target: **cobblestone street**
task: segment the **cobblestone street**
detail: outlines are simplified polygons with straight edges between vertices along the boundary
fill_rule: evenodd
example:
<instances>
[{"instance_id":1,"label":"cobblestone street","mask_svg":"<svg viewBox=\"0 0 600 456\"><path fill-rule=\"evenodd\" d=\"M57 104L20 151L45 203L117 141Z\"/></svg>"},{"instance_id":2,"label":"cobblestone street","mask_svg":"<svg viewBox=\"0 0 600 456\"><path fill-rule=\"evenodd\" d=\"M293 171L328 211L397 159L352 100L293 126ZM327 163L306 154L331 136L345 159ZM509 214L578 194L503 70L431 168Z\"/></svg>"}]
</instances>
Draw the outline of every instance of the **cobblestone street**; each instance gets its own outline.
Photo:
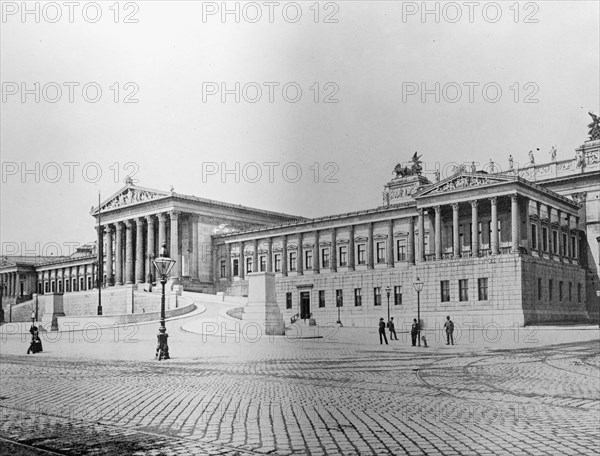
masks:
<instances>
[{"instance_id":1,"label":"cobblestone street","mask_svg":"<svg viewBox=\"0 0 600 456\"><path fill-rule=\"evenodd\" d=\"M41 454L97 455L104 454L192 455L209 454L242 455L263 454L284 455L479 454L597 454L600 435L600 353L596 330L588 330L592 340L552 345L508 348L502 345L480 348L469 346L413 348L404 339L386 346L320 339L235 341L183 332L179 321L168 322L173 359L165 362L152 361L156 325L139 326L134 344L117 344L101 340L91 345L91 336L73 332L74 344L64 337L61 343L45 343L43 354L27 356L18 352L28 344L15 335L2 340L0 446L14 454L37 454L30 447L54 452ZM15 442L27 445L28 452L14 452ZM103 338L115 337L112 331Z\"/></svg>"}]
</instances>

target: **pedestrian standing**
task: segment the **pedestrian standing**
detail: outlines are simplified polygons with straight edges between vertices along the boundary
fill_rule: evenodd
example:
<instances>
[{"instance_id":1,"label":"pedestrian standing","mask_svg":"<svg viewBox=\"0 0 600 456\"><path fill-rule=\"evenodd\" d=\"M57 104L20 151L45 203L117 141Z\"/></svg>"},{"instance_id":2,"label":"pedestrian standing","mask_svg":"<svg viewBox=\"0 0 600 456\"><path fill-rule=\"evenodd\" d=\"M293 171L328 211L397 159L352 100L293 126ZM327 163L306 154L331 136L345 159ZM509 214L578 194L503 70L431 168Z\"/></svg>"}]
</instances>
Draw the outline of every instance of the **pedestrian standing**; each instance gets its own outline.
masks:
<instances>
[{"instance_id":1,"label":"pedestrian standing","mask_svg":"<svg viewBox=\"0 0 600 456\"><path fill-rule=\"evenodd\" d=\"M447 320L444 325L446 332L447 337L447 341L446 345L450 345L450 342L453 346L454 345L453 334L454 329L454 325L450 318L450 316L447 316Z\"/></svg>"},{"instance_id":2,"label":"pedestrian standing","mask_svg":"<svg viewBox=\"0 0 600 456\"><path fill-rule=\"evenodd\" d=\"M392 316L388 324L388 326L390 334L390 340L398 340L397 335L395 329L394 320Z\"/></svg>"},{"instance_id":3,"label":"pedestrian standing","mask_svg":"<svg viewBox=\"0 0 600 456\"><path fill-rule=\"evenodd\" d=\"M383 318L380 318L379 323L379 330L380 344L383 344L383 340L385 340L385 343L388 344L387 336L386 336L385 332L386 326Z\"/></svg>"},{"instance_id":4,"label":"pedestrian standing","mask_svg":"<svg viewBox=\"0 0 600 456\"><path fill-rule=\"evenodd\" d=\"M416 346L419 329L417 319L414 319L413 322L411 329L411 334L412 346Z\"/></svg>"}]
</instances>

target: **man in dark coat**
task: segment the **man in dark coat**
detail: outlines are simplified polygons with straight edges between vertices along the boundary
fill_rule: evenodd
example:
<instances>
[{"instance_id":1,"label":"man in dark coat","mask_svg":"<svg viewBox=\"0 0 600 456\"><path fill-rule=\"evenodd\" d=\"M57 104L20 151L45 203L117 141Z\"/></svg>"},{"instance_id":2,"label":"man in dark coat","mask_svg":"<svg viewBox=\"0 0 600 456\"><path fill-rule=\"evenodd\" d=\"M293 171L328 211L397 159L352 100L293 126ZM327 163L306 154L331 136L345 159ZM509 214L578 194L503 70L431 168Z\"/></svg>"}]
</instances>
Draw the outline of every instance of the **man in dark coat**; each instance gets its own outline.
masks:
<instances>
[{"instance_id":1,"label":"man in dark coat","mask_svg":"<svg viewBox=\"0 0 600 456\"><path fill-rule=\"evenodd\" d=\"M447 337L447 341L446 345L450 345L450 342L453 346L454 345L453 334L454 329L454 325L450 318L450 316L447 316L447 320L444 325L446 332Z\"/></svg>"},{"instance_id":2,"label":"man in dark coat","mask_svg":"<svg viewBox=\"0 0 600 456\"><path fill-rule=\"evenodd\" d=\"M385 340L385 343L388 344L387 336L386 336L385 332L386 326L383 318L380 318L379 323L379 330L380 344L383 344L383 340Z\"/></svg>"},{"instance_id":3,"label":"man in dark coat","mask_svg":"<svg viewBox=\"0 0 600 456\"><path fill-rule=\"evenodd\" d=\"M412 346L416 346L419 329L417 319L414 319L413 322L411 329L411 334Z\"/></svg>"},{"instance_id":4,"label":"man in dark coat","mask_svg":"<svg viewBox=\"0 0 600 456\"><path fill-rule=\"evenodd\" d=\"M390 340L398 340L397 335L395 329L394 320L392 316L389 322L388 321L388 326L390 334Z\"/></svg>"}]
</instances>

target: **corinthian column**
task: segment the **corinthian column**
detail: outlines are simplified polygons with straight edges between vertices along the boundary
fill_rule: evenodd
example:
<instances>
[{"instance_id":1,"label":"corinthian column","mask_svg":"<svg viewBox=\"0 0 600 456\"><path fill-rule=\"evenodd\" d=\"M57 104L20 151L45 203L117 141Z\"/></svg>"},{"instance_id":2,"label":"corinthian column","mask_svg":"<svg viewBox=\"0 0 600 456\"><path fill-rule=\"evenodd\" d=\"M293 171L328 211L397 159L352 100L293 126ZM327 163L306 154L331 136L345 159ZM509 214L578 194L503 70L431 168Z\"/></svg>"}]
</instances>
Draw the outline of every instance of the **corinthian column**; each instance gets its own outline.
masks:
<instances>
[{"instance_id":1,"label":"corinthian column","mask_svg":"<svg viewBox=\"0 0 600 456\"><path fill-rule=\"evenodd\" d=\"M154 275L152 259L155 257L155 245L154 222L154 216L146 216L147 226L147 256L148 260L147 261L146 276L148 277Z\"/></svg>"},{"instance_id":2,"label":"corinthian column","mask_svg":"<svg viewBox=\"0 0 600 456\"><path fill-rule=\"evenodd\" d=\"M106 264L107 286L114 286L113 260L113 225L106 225L106 243L107 247L106 258Z\"/></svg>"},{"instance_id":3,"label":"corinthian column","mask_svg":"<svg viewBox=\"0 0 600 456\"><path fill-rule=\"evenodd\" d=\"M442 244L441 221L441 206L437 205L434 209L435 209L435 256L436 260L441 260L442 256Z\"/></svg>"},{"instance_id":4,"label":"corinthian column","mask_svg":"<svg viewBox=\"0 0 600 456\"><path fill-rule=\"evenodd\" d=\"M123 228L123 224L120 222L116 222L116 246L115 253L116 275L116 285L123 285L123 257L122 253L123 249L123 234L122 232Z\"/></svg>"},{"instance_id":5,"label":"corinthian column","mask_svg":"<svg viewBox=\"0 0 600 456\"><path fill-rule=\"evenodd\" d=\"M133 228L133 224L132 220L128 220L125 222L126 226L126 246L125 244L126 251L125 274L125 284L134 284L134 262L133 239L133 235L132 230Z\"/></svg>"},{"instance_id":6,"label":"corinthian column","mask_svg":"<svg viewBox=\"0 0 600 456\"><path fill-rule=\"evenodd\" d=\"M515 193L515 195L511 195L511 226L512 242L511 253L519 253L520 235L519 210L518 203L518 197Z\"/></svg>"},{"instance_id":7,"label":"corinthian column","mask_svg":"<svg viewBox=\"0 0 600 456\"><path fill-rule=\"evenodd\" d=\"M137 283L144 283L144 277L145 267L144 254L143 231L143 217L136 218L136 264L135 268L136 280Z\"/></svg>"},{"instance_id":8,"label":"corinthian column","mask_svg":"<svg viewBox=\"0 0 600 456\"><path fill-rule=\"evenodd\" d=\"M179 253L179 225L178 220L180 213L179 211L171 211L170 214L171 229L170 231L171 235L170 244L170 251L169 253L170 257L176 261L172 269L171 276L172 278L177 279L181 276L181 257Z\"/></svg>"},{"instance_id":9,"label":"corinthian column","mask_svg":"<svg viewBox=\"0 0 600 456\"><path fill-rule=\"evenodd\" d=\"M491 253L495 255L499 253L499 243L498 222L497 201L497 197L490 197L491 207L491 238L490 242L491 246Z\"/></svg>"},{"instance_id":10,"label":"corinthian column","mask_svg":"<svg viewBox=\"0 0 600 456\"><path fill-rule=\"evenodd\" d=\"M474 199L471 203L472 212L471 227L471 237L472 253L471 251L472 256L477 257L479 256L479 230L478 226L479 222L478 221L478 201Z\"/></svg>"}]
</instances>

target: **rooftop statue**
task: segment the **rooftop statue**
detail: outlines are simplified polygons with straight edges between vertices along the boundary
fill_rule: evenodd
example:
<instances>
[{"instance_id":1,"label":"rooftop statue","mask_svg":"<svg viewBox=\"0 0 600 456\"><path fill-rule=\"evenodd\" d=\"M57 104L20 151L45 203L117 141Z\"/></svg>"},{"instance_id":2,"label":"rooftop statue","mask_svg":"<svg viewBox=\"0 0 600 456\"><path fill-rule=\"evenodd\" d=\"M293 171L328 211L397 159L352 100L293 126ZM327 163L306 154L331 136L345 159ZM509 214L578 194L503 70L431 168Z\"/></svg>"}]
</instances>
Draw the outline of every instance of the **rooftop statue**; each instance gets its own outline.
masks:
<instances>
[{"instance_id":1,"label":"rooftop statue","mask_svg":"<svg viewBox=\"0 0 600 456\"><path fill-rule=\"evenodd\" d=\"M409 168L408 166L403 167L400 163L395 166L394 171L396 174L396 178L401 177L405 177L415 175L421 176L422 172L422 168L421 163L423 162L419 159L423 156L418 154L418 152L414 152L412 159L412 164Z\"/></svg>"},{"instance_id":2,"label":"rooftop statue","mask_svg":"<svg viewBox=\"0 0 600 456\"><path fill-rule=\"evenodd\" d=\"M589 134L590 140L599 140L600 138L600 117L591 112L587 113L592 117L592 121L593 122L588 125L589 130Z\"/></svg>"}]
</instances>

